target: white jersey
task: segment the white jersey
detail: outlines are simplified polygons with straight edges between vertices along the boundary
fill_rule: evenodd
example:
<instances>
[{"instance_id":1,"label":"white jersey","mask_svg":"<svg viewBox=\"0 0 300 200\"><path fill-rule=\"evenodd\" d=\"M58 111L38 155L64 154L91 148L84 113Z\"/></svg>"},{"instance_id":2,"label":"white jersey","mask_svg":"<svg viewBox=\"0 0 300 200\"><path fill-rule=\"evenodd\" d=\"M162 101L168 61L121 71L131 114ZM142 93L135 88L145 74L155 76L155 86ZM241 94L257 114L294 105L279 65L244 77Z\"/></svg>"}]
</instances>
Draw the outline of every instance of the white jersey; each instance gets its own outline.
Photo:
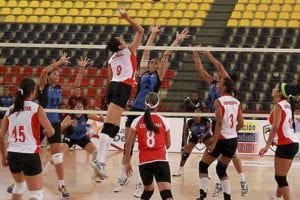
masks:
<instances>
[{"instance_id":1,"label":"white jersey","mask_svg":"<svg viewBox=\"0 0 300 200\"><path fill-rule=\"evenodd\" d=\"M277 130L278 141L278 145L283 145L298 142L298 139L296 135L292 125L293 123L291 107L290 103L285 99L278 102L277 101L277 105L279 105L281 109L281 119L280 124ZM269 120L272 125L273 125L273 109L270 114Z\"/></svg>"},{"instance_id":2,"label":"white jersey","mask_svg":"<svg viewBox=\"0 0 300 200\"><path fill-rule=\"evenodd\" d=\"M111 58L109 59L108 64L112 71L112 79L111 81L117 82L121 82L129 85L133 87L136 84L135 79L135 75L137 67L137 60L135 55L131 52L129 48L125 48L113 54Z\"/></svg>"},{"instance_id":3,"label":"white jersey","mask_svg":"<svg viewBox=\"0 0 300 200\"><path fill-rule=\"evenodd\" d=\"M236 130L238 113L241 108L240 107L240 103L237 99L232 96L222 96L217 99L219 102L221 106L222 110L222 127L221 132L220 139L225 139L236 138L237 136L237 132Z\"/></svg>"},{"instance_id":4,"label":"white jersey","mask_svg":"<svg viewBox=\"0 0 300 200\"><path fill-rule=\"evenodd\" d=\"M6 113L6 116L8 116L9 125L8 126L8 147L7 152L30 153L39 153L40 149L40 124L38 118L38 109L39 105L33 102L29 101L24 101L24 111L18 112L8 115L11 109L13 109L13 104Z\"/></svg>"}]
</instances>

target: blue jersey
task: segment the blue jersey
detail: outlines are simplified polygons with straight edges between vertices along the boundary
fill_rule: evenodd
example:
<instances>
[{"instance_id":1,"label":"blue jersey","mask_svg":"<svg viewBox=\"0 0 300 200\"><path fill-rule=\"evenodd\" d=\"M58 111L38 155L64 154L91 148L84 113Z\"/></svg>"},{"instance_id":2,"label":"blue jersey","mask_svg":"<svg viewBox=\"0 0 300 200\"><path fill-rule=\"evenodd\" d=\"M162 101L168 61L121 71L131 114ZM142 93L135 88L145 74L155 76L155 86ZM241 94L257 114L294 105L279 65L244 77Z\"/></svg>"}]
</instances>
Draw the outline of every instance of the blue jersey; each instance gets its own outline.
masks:
<instances>
[{"instance_id":1,"label":"blue jersey","mask_svg":"<svg viewBox=\"0 0 300 200\"><path fill-rule=\"evenodd\" d=\"M192 119L188 120L188 122L189 130L191 131L191 135L195 136L199 138L200 137L209 131L210 131L209 129L209 125L211 122L208 118L204 117L201 117L201 119L199 123L196 123L194 119Z\"/></svg>"},{"instance_id":2,"label":"blue jersey","mask_svg":"<svg viewBox=\"0 0 300 200\"><path fill-rule=\"evenodd\" d=\"M140 77L138 87L137 94L133 103L132 107L139 109L145 110L145 99L146 95L150 92L155 92L157 93L160 87L161 83L159 76L157 72L151 73L148 71L147 71Z\"/></svg>"},{"instance_id":3,"label":"blue jersey","mask_svg":"<svg viewBox=\"0 0 300 200\"><path fill-rule=\"evenodd\" d=\"M9 107L13 104L13 100L12 96L1 96L0 102L1 100L0 104L1 102L1 106L5 107Z\"/></svg>"},{"instance_id":4,"label":"blue jersey","mask_svg":"<svg viewBox=\"0 0 300 200\"><path fill-rule=\"evenodd\" d=\"M86 137L86 133L90 127L89 123L88 125L87 123L88 119L87 115L83 114L85 115L81 115L80 118L78 118L74 115L71 115L71 119L74 120L78 121L77 122L76 126L69 126L66 131L66 136L69 138L77 140L81 139L85 137Z\"/></svg>"},{"instance_id":5,"label":"blue jersey","mask_svg":"<svg viewBox=\"0 0 300 200\"><path fill-rule=\"evenodd\" d=\"M217 90L217 82L215 81L213 81L209 88L209 104L210 112L214 113L215 111L214 104L215 100L219 98L220 96Z\"/></svg>"}]
</instances>

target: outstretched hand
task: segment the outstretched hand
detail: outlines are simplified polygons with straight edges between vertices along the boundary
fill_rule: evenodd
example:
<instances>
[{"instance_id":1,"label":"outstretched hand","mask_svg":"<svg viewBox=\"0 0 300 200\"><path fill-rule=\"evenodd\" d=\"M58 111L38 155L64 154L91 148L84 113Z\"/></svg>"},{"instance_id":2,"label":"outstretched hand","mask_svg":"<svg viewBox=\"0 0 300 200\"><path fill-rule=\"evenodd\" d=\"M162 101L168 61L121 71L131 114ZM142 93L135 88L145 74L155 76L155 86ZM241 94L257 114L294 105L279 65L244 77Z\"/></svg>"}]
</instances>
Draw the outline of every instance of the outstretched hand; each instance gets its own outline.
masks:
<instances>
[{"instance_id":1,"label":"outstretched hand","mask_svg":"<svg viewBox=\"0 0 300 200\"><path fill-rule=\"evenodd\" d=\"M71 58L69 57L68 56L66 52L63 52L61 55L60 60L59 58L59 63L62 65L66 65L70 63L69 59Z\"/></svg>"},{"instance_id":2,"label":"outstretched hand","mask_svg":"<svg viewBox=\"0 0 300 200\"><path fill-rule=\"evenodd\" d=\"M160 26L155 25L151 25L150 30L152 33L157 33L161 31Z\"/></svg>"},{"instance_id":3,"label":"outstretched hand","mask_svg":"<svg viewBox=\"0 0 300 200\"><path fill-rule=\"evenodd\" d=\"M184 29L181 33L176 32L176 40L179 42L181 42L185 39L190 37L191 35L189 33L188 29Z\"/></svg>"},{"instance_id":4,"label":"outstretched hand","mask_svg":"<svg viewBox=\"0 0 300 200\"><path fill-rule=\"evenodd\" d=\"M88 57L83 57L81 56L79 60L77 60L79 66L82 67L86 67L89 63L90 65L90 59L86 58Z\"/></svg>"},{"instance_id":5,"label":"outstretched hand","mask_svg":"<svg viewBox=\"0 0 300 200\"><path fill-rule=\"evenodd\" d=\"M120 14L120 18L121 18L125 19L129 17L125 9L119 9Z\"/></svg>"}]
</instances>

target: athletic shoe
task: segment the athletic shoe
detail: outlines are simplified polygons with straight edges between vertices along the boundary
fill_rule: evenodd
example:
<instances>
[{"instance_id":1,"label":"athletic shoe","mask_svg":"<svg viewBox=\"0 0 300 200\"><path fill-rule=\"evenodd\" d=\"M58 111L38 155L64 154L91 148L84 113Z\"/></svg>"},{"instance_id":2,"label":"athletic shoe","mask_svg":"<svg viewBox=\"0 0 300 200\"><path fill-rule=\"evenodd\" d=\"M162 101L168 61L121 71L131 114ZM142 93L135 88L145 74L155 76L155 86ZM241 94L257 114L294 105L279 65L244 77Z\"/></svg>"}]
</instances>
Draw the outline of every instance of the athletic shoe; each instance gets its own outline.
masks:
<instances>
[{"instance_id":1,"label":"athletic shoe","mask_svg":"<svg viewBox=\"0 0 300 200\"><path fill-rule=\"evenodd\" d=\"M127 185L129 182L127 177L123 177L125 178L118 178L117 185L113 190L114 192L118 192L122 191L123 187Z\"/></svg>"},{"instance_id":2,"label":"athletic shoe","mask_svg":"<svg viewBox=\"0 0 300 200\"><path fill-rule=\"evenodd\" d=\"M248 185L246 181L243 181L240 183L241 185L242 196L247 196L248 192Z\"/></svg>"},{"instance_id":3,"label":"athletic shoe","mask_svg":"<svg viewBox=\"0 0 300 200\"><path fill-rule=\"evenodd\" d=\"M103 180L105 179L108 178L105 172L105 165L104 163L100 163L96 160L93 160L91 163L91 165L94 169L102 181Z\"/></svg>"},{"instance_id":4,"label":"athletic shoe","mask_svg":"<svg viewBox=\"0 0 300 200\"><path fill-rule=\"evenodd\" d=\"M60 186L58 188L58 192L61 193L61 197L67 199L71 198L70 197L70 195L68 191L69 190L67 190L65 185Z\"/></svg>"},{"instance_id":5,"label":"athletic shoe","mask_svg":"<svg viewBox=\"0 0 300 200\"><path fill-rule=\"evenodd\" d=\"M183 167L179 167L179 168L176 173L173 174L174 177L180 177L183 173Z\"/></svg>"},{"instance_id":6,"label":"athletic shoe","mask_svg":"<svg viewBox=\"0 0 300 200\"><path fill-rule=\"evenodd\" d=\"M211 196L216 197L222 192L222 187L220 183L216 183L215 189L213 195Z\"/></svg>"},{"instance_id":7,"label":"athletic shoe","mask_svg":"<svg viewBox=\"0 0 300 200\"><path fill-rule=\"evenodd\" d=\"M274 196L272 196L268 199L271 200L281 200L281 198Z\"/></svg>"},{"instance_id":8,"label":"athletic shoe","mask_svg":"<svg viewBox=\"0 0 300 200\"><path fill-rule=\"evenodd\" d=\"M144 189L144 187L142 183L141 182L137 182L139 183L136 183L136 188L133 195L134 195L135 198L140 198L143 193Z\"/></svg>"},{"instance_id":9,"label":"athletic shoe","mask_svg":"<svg viewBox=\"0 0 300 200\"><path fill-rule=\"evenodd\" d=\"M97 174L95 171L92 177L92 181L93 180L97 183L101 183L101 179L100 178Z\"/></svg>"},{"instance_id":10,"label":"athletic shoe","mask_svg":"<svg viewBox=\"0 0 300 200\"><path fill-rule=\"evenodd\" d=\"M200 191L200 197L195 200L207 200L207 195L206 191L205 193L203 189L198 190Z\"/></svg>"},{"instance_id":11,"label":"athletic shoe","mask_svg":"<svg viewBox=\"0 0 300 200\"><path fill-rule=\"evenodd\" d=\"M14 188L14 184L12 184L7 187L7 191L8 193L12 193Z\"/></svg>"}]
</instances>

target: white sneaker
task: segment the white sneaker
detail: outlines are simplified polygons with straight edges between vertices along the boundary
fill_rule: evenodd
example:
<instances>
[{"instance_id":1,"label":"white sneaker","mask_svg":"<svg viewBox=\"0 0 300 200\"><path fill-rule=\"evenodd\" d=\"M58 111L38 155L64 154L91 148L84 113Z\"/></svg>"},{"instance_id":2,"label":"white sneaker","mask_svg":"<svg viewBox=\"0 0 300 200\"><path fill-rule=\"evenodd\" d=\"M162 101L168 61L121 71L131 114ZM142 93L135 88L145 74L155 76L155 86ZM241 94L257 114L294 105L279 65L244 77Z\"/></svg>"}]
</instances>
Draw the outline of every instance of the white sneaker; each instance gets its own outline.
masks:
<instances>
[{"instance_id":1,"label":"white sneaker","mask_svg":"<svg viewBox=\"0 0 300 200\"><path fill-rule=\"evenodd\" d=\"M178 168L180 169L176 170L178 171L174 173L173 176L176 177L180 177L183 173L183 168L181 167Z\"/></svg>"},{"instance_id":2,"label":"white sneaker","mask_svg":"<svg viewBox=\"0 0 300 200\"><path fill-rule=\"evenodd\" d=\"M144 187L142 183L141 182L137 182L139 183L136 183L136 188L133 195L134 195L135 198L140 198L143 193L144 189Z\"/></svg>"},{"instance_id":3,"label":"white sneaker","mask_svg":"<svg viewBox=\"0 0 300 200\"><path fill-rule=\"evenodd\" d=\"M113 190L114 192L118 192L122 191L123 187L127 185L129 182L127 177L123 177L125 178L118 178L117 185Z\"/></svg>"},{"instance_id":4,"label":"white sneaker","mask_svg":"<svg viewBox=\"0 0 300 200\"><path fill-rule=\"evenodd\" d=\"M94 160L91 162L91 166L93 167L97 174L100 178L102 180L106 179L107 178L108 178L105 172L105 165L104 163L100 163L96 160Z\"/></svg>"},{"instance_id":5,"label":"white sneaker","mask_svg":"<svg viewBox=\"0 0 300 200\"><path fill-rule=\"evenodd\" d=\"M242 181L241 184L242 197L243 196L247 196L248 192L248 185L246 181Z\"/></svg>"},{"instance_id":6,"label":"white sneaker","mask_svg":"<svg viewBox=\"0 0 300 200\"><path fill-rule=\"evenodd\" d=\"M216 197L220 195L219 194L222 192L222 188L221 184L217 183L216 184L215 189L213 194L212 197Z\"/></svg>"}]
</instances>

